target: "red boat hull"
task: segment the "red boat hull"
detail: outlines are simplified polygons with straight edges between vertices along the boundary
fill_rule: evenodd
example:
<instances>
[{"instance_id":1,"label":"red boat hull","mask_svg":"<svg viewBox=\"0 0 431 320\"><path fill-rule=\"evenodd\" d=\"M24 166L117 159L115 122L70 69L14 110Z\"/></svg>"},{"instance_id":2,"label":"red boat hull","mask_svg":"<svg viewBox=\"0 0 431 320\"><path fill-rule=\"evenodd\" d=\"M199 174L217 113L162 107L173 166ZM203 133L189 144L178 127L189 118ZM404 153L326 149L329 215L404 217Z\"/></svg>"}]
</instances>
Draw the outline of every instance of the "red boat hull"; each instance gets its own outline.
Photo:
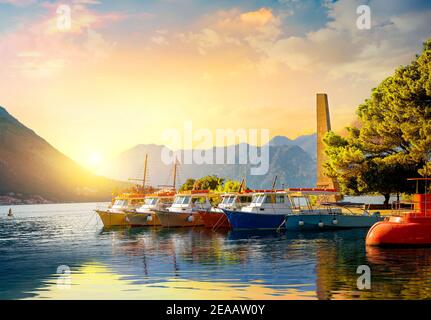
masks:
<instances>
[{"instance_id":1,"label":"red boat hull","mask_svg":"<svg viewBox=\"0 0 431 320\"><path fill-rule=\"evenodd\" d=\"M223 213L214 212L200 211L200 216L203 221L206 228L225 229L230 229L231 227L226 215L222 212Z\"/></svg>"},{"instance_id":2,"label":"red boat hull","mask_svg":"<svg viewBox=\"0 0 431 320\"><path fill-rule=\"evenodd\" d=\"M404 217L392 217L387 221L377 222L369 231L366 238L366 245L375 246L431 246L431 216L409 214Z\"/></svg>"}]
</instances>

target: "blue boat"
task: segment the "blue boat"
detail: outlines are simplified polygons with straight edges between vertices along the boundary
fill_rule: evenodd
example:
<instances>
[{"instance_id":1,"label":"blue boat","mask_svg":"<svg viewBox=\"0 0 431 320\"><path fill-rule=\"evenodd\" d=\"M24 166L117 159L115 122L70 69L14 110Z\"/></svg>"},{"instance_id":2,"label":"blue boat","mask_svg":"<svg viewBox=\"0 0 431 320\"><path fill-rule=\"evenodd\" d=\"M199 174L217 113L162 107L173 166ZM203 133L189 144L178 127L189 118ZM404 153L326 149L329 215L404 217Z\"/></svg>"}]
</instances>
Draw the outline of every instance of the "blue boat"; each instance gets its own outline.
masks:
<instances>
[{"instance_id":1,"label":"blue boat","mask_svg":"<svg viewBox=\"0 0 431 320\"><path fill-rule=\"evenodd\" d=\"M233 230L245 230L249 229L270 230L284 228L284 221L287 214L292 212L287 194L285 191L269 191L256 193L253 196L252 202L248 205L241 208L241 210L233 210L223 209L228 219Z\"/></svg>"},{"instance_id":2,"label":"blue boat","mask_svg":"<svg viewBox=\"0 0 431 320\"><path fill-rule=\"evenodd\" d=\"M257 213L236 211L232 211L224 209L224 211L227 216L231 226L233 230L248 229L254 229L267 230L274 229L283 228L284 224L285 216L284 214L263 214Z\"/></svg>"}]
</instances>

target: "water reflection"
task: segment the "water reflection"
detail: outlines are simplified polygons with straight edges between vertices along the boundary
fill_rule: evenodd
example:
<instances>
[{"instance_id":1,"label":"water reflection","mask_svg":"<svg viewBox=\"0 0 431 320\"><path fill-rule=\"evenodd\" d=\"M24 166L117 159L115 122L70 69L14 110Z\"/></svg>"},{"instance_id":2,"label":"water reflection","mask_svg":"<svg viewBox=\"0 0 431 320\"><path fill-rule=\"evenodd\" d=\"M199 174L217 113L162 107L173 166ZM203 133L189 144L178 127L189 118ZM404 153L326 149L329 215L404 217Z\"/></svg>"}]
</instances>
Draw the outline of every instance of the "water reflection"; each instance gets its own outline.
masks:
<instances>
[{"instance_id":1,"label":"water reflection","mask_svg":"<svg viewBox=\"0 0 431 320\"><path fill-rule=\"evenodd\" d=\"M56 208L42 214L30 209L27 214L18 215L14 220L0 219L0 298L85 298L192 299L310 299L354 299L431 298L431 249L387 249L365 248L364 240L367 230L351 230L332 232L235 232L221 231L215 232L201 228L179 229L149 228L103 229L87 205L69 205L62 209L71 211L66 214ZM358 290L356 269L359 265L369 265L371 269L372 290ZM71 267L71 289L62 289L57 286L57 267L63 263Z\"/></svg>"}]
</instances>

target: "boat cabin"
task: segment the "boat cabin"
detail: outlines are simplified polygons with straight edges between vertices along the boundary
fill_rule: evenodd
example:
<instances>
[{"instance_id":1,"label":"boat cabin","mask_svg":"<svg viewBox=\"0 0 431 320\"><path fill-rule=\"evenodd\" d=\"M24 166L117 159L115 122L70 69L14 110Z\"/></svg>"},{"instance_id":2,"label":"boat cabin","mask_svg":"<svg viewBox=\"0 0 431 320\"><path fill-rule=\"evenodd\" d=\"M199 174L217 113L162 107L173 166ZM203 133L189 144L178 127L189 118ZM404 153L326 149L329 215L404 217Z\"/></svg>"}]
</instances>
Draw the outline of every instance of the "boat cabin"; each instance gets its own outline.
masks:
<instances>
[{"instance_id":1,"label":"boat cabin","mask_svg":"<svg viewBox=\"0 0 431 320\"><path fill-rule=\"evenodd\" d=\"M173 192L167 192L163 193L158 193L147 195L144 200L144 203L138 208L136 210L137 213L150 213L155 210L163 210L172 205L172 204L174 200L175 193Z\"/></svg>"},{"instance_id":2,"label":"boat cabin","mask_svg":"<svg viewBox=\"0 0 431 320\"><path fill-rule=\"evenodd\" d=\"M341 208L334 205L330 205L330 202L323 202L323 201L328 199L339 193L334 189L308 188L289 188L287 191L292 210L292 214L339 214L342 212ZM325 205L321 204L325 203Z\"/></svg>"},{"instance_id":3,"label":"boat cabin","mask_svg":"<svg viewBox=\"0 0 431 320\"><path fill-rule=\"evenodd\" d=\"M209 210L212 206L210 199L215 197L215 195L211 194L207 191L193 191L189 192L180 193L176 195L173 202L171 206L166 209L170 212L191 213L196 211L205 210Z\"/></svg>"},{"instance_id":4,"label":"boat cabin","mask_svg":"<svg viewBox=\"0 0 431 320\"><path fill-rule=\"evenodd\" d=\"M245 193L229 193L221 195L222 200L217 206L215 209L218 209L219 211L223 209L239 209L245 206L250 204L252 201L253 195L249 192Z\"/></svg>"},{"instance_id":5,"label":"boat cabin","mask_svg":"<svg viewBox=\"0 0 431 320\"><path fill-rule=\"evenodd\" d=\"M253 194L252 200L250 204L242 207L241 211L244 212L256 213L267 214L288 214L292 212L291 204L288 196L286 191L261 191Z\"/></svg>"},{"instance_id":6,"label":"boat cabin","mask_svg":"<svg viewBox=\"0 0 431 320\"><path fill-rule=\"evenodd\" d=\"M141 206L144 201L144 197L143 195L127 194L123 194L121 195L116 197L108 210L108 212L115 213L122 213L126 211L129 211L134 210L140 206Z\"/></svg>"}]
</instances>

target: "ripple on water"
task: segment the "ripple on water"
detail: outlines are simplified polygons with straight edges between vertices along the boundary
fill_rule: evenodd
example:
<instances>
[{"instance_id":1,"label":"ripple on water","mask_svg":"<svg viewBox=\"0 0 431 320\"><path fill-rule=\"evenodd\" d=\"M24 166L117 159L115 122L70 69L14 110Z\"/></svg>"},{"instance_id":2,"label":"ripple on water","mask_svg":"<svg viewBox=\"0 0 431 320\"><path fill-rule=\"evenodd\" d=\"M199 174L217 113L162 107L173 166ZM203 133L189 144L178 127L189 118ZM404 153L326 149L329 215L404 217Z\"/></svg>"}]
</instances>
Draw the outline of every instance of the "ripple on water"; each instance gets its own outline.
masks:
<instances>
[{"instance_id":1,"label":"ripple on water","mask_svg":"<svg viewBox=\"0 0 431 320\"><path fill-rule=\"evenodd\" d=\"M267 299L285 298L294 299L334 299L431 298L431 249L389 250L365 249L364 241L366 230L306 233L246 232L214 232L198 228L192 229L178 229L144 228L104 230L93 210L97 204L67 204L60 205L18 206L14 208L15 218L0 218L0 285L0 298L149 298L168 298L195 299L199 298L232 299L250 298ZM370 265L372 273L372 289L368 291L359 291L356 286L356 268L362 264ZM71 289L59 290L57 268L61 265L68 265L71 271ZM0 207L0 213L6 211Z\"/></svg>"}]
</instances>

